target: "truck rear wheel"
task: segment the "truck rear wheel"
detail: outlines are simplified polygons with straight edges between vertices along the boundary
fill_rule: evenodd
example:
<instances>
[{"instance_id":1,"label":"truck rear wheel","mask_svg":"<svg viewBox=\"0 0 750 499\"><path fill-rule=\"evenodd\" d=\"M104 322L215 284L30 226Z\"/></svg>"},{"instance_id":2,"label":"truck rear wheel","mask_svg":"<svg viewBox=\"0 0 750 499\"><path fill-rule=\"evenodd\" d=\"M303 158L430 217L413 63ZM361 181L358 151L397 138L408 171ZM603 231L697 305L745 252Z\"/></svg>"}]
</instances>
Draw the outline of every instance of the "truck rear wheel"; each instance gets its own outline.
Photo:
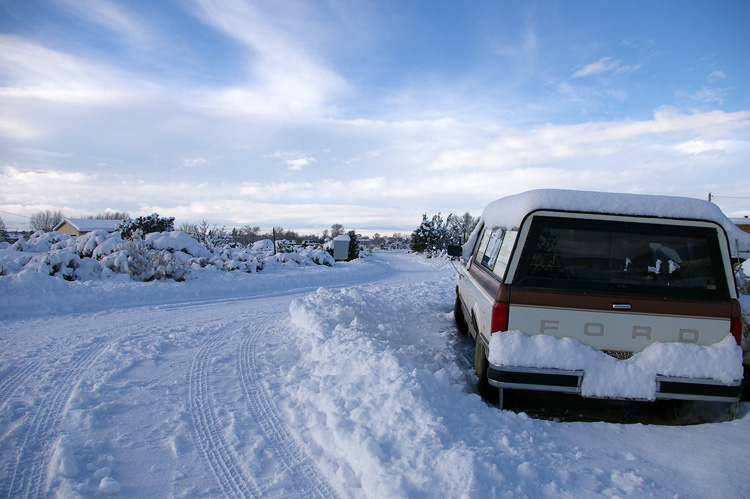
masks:
<instances>
[{"instance_id":1,"label":"truck rear wheel","mask_svg":"<svg viewBox=\"0 0 750 499\"><path fill-rule=\"evenodd\" d=\"M464 336L468 336L468 325L465 317L463 311L461 302L459 297L457 294L454 309L454 316L457 326L459 333Z\"/></svg>"}]
</instances>

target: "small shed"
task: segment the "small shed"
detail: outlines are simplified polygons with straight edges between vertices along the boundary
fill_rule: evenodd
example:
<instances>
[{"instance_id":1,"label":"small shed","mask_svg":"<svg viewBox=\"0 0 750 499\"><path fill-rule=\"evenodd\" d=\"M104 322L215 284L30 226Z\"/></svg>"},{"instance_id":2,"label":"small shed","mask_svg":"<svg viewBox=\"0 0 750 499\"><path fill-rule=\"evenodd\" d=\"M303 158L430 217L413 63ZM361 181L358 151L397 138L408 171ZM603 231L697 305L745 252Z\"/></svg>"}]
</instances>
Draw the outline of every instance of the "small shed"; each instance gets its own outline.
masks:
<instances>
[{"instance_id":1,"label":"small shed","mask_svg":"<svg viewBox=\"0 0 750 499\"><path fill-rule=\"evenodd\" d=\"M349 255L350 236L346 234L342 234L333 239L333 252L334 260L338 261L343 260L347 260Z\"/></svg>"},{"instance_id":2,"label":"small shed","mask_svg":"<svg viewBox=\"0 0 750 499\"><path fill-rule=\"evenodd\" d=\"M56 226L55 226L53 230L65 234L69 234L77 237L95 230L105 230L108 232L113 232L118 224L122 223L123 220L82 219L81 219L66 218Z\"/></svg>"}]
</instances>

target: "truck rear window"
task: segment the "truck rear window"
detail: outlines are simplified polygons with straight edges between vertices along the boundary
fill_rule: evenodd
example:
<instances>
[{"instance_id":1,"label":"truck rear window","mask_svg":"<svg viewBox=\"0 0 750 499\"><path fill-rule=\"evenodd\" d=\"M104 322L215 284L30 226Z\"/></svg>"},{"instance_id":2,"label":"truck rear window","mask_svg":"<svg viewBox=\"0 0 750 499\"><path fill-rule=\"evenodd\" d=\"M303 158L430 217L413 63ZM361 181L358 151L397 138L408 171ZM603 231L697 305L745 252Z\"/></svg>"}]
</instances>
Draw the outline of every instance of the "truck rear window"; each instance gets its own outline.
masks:
<instances>
[{"instance_id":1,"label":"truck rear window","mask_svg":"<svg viewBox=\"0 0 750 499\"><path fill-rule=\"evenodd\" d=\"M687 298L716 299L728 299L729 295L716 228L610 221L538 216L534 218L523 251L514 283L518 286L590 291L620 294L645 294Z\"/></svg>"}]
</instances>

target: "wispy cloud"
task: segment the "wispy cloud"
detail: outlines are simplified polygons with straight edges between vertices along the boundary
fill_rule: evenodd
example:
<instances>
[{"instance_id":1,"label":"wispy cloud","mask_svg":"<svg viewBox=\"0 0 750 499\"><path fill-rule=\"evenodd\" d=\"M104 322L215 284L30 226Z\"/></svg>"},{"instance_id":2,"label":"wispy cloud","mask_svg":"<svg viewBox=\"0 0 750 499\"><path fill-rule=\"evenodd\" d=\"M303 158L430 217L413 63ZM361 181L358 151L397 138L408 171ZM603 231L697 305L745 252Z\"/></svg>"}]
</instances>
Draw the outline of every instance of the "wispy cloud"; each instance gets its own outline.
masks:
<instances>
[{"instance_id":1,"label":"wispy cloud","mask_svg":"<svg viewBox=\"0 0 750 499\"><path fill-rule=\"evenodd\" d=\"M691 92L682 90L677 92L678 97L683 98L702 104L723 105L727 91L724 89L718 88L703 87L693 92Z\"/></svg>"},{"instance_id":2,"label":"wispy cloud","mask_svg":"<svg viewBox=\"0 0 750 499\"><path fill-rule=\"evenodd\" d=\"M297 17L290 21L302 4L289 5L285 2L251 4L237 0L220 1L212 0L200 0L198 15L200 19L225 35L243 44L247 50L248 80L245 85L226 89L214 95L214 103L226 109L252 114L305 114L316 112L329 103L331 97L347 90L346 81L329 67L321 55L310 52L309 45L296 36L308 36L307 31L314 28L305 25L305 19Z\"/></svg>"},{"instance_id":3,"label":"wispy cloud","mask_svg":"<svg viewBox=\"0 0 750 499\"><path fill-rule=\"evenodd\" d=\"M317 162L315 158L299 151L277 151L271 155L271 157L281 159L288 169L294 171L298 171L311 164Z\"/></svg>"},{"instance_id":4,"label":"wispy cloud","mask_svg":"<svg viewBox=\"0 0 750 499\"><path fill-rule=\"evenodd\" d=\"M67 11L78 18L83 19L116 33L122 41L131 44L144 46L153 40L148 29L141 17L110 0L54 0L54 4Z\"/></svg>"},{"instance_id":5,"label":"wispy cloud","mask_svg":"<svg viewBox=\"0 0 750 499\"><path fill-rule=\"evenodd\" d=\"M128 86L129 78L119 71L86 61L72 55L54 50L19 37L0 34L0 72L6 76L4 83L0 90L0 97L42 99L48 101L82 104L121 101L124 97L124 91ZM145 85L133 85L139 92L143 91Z\"/></svg>"},{"instance_id":6,"label":"wispy cloud","mask_svg":"<svg viewBox=\"0 0 750 499\"><path fill-rule=\"evenodd\" d=\"M210 164L210 162L204 158L200 157L193 158L189 158L183 159L182 164L183 168L193 168Z\"/></svg>"},{"instance_id":7,"label":"wispy cloud","mask_svg":"<svg viewBox=\"0 0 750 499\"><path fill-rule=\"evenodd\" d=\"M622 64L620 61L608 56L606 56L593 63L587 64L573 72L572 77L575 78L582 78L607 73L620 73L627 72L629 73L637 70L640 68L640 64L631 66Z\"/></svg>"}]
</instances>

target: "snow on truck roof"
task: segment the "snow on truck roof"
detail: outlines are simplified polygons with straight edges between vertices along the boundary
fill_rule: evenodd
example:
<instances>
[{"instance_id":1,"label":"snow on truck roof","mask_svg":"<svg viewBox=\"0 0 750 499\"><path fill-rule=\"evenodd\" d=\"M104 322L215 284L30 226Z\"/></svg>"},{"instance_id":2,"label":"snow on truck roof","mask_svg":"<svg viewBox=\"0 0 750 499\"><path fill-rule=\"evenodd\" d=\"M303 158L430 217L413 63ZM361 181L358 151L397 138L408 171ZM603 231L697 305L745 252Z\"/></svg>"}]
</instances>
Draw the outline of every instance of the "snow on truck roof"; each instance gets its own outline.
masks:
<instances>
[{"instance_id":1,"label":"snow on truck roof","mask_svg":"<svg viewBox=\"0 0 750 499\"><path fill-rule=\"evenodd\" d=\"M731 244L731 252L733 257L737 256L737 246L741 257L747 258L750 250L750 234L743 232L713 203L699 199L671 196L615 193L551 189L538 189L529 191L499 199L486 206L481 218L488 227L519 227L524 218L531 212L539 210L549 210L652 217L675 219L688 219L713 221L723 226L731 242L737 241L737 245Z\"/></svg>"}]
</instances>

